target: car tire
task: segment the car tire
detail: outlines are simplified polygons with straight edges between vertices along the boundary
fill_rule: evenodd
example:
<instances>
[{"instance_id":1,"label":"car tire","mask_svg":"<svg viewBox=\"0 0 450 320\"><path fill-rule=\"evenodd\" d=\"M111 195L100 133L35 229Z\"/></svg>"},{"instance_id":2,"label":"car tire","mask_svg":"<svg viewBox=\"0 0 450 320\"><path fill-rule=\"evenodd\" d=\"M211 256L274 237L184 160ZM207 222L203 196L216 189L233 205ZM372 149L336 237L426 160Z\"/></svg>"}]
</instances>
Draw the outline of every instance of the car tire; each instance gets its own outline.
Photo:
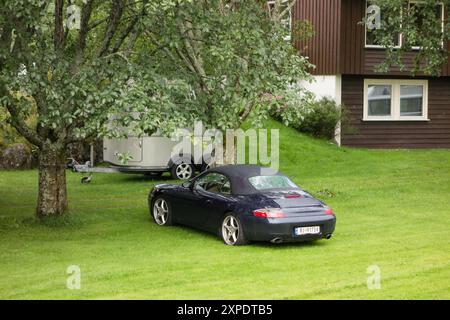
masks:
<instances>
[{"instance_id":1,"label":"car tire","mask_svg":"<svg viewBox=\"0 0 450 320\"><path fill-rule=\"evenodd\" d=\"M235 246L244 245L248 244L248 240L246 239L243 226L239 218L235 215L231 213L227 213L224 217L221 224L220 231L220 235L222 239L226 245Z\"/></svg>"},{"instance_id":2,"label":"car tire","mask_svg":"<svg viewBox=\"0 0 450 320\"><path fill-rule=\"evenodd\" d=\"M173 221L172 210L171 206L167 199L162 197L157 197L153 202L151 209L151 215L155 223L160 226L169 226L173 225Z\"/></svg>"},{"instance_id":3,"label":"car tire","mask_svg":"<svg viewBox=\"0 0 450 320\"><path fill-rule=\"evenodd\" d=\"M191 164L185 163L187 162L183 162L178 164L174 164L171 169L171 175L173 179L184 180L188 180L194 177L195 173L195 167Z\"/></svg>"}]
</instances>

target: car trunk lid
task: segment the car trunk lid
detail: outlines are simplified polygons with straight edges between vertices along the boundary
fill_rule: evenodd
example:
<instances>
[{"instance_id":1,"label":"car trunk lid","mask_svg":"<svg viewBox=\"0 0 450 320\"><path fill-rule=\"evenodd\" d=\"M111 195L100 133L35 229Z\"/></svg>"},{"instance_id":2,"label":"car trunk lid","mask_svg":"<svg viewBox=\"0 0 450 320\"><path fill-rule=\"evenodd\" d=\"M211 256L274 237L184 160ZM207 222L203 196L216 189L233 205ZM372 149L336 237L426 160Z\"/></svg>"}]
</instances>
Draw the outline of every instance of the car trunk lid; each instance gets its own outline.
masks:
<instances>
[{"instance_id":1,"label":"car trunk lid","mask_svg":"<svg viewBox=\"0 0 450 320\"><path fill-rule=\"evenodd\" d=\"M264 195L276 203L288 217L305 216L312 216L324 214L325 209L324 204L307 193L301 190L297 190L293 191L283 191L267 193Z\"/></svg>"}]
</instances>

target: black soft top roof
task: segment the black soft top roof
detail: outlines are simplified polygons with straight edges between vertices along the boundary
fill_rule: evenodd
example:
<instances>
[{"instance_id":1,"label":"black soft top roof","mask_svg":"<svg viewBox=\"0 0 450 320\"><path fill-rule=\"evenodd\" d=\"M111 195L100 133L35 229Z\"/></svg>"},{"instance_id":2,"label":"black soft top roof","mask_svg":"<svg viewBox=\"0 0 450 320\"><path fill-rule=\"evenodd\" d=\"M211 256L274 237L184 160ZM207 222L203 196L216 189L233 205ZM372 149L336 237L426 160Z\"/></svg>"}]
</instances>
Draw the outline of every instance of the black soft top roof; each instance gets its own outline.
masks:
<instances>
[{"instance_id":1,"label":"black soft top roof","mask_svg":"<svg viewBox=\"0 0 450 320\"><path fill-rule=\"evenodd\" d=\"M230 179L232 191L233 194L242 195L260 193L257 189L252 186L248 179L252 177L259 176L267 176L272 175L285 176L278 172L274 173L270 172L269 168L265 168L260 166L254 165L227 165L225 166L215 167L207 171L210 172L214 172L222 174L226 176Z\"/></svg>"}]
</instances>

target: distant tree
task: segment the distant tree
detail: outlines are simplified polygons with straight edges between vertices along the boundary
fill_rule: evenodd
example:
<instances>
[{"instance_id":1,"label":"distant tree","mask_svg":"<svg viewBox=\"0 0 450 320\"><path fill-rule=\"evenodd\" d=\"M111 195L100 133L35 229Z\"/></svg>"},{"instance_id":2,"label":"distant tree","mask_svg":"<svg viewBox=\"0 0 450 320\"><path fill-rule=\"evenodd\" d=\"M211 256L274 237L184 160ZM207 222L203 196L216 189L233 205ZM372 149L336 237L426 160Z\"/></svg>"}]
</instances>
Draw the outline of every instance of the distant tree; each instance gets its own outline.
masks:
<instances>
[{"instance_id":1,"label":"distant tree","mask_svg":"<svg viewBox=\"0 0 450 320\"><path fill-rule=\"evenodd\" d=\"M399 66L403 70L407 70L403 58L406 52L415 51L414 64L409 70L412 74L423 73L429 75L439 75L444 64L448 62L449 57L448 44L450 40L450 21L448 15L442 15L443 10L448 10L450 6L450 0L425 0L421 1L393 0L369 0L369 12L363 23L367 23L371 33L379 44L386 48L386 60L377 69L381 72L386 72L393 66ZM397 39L400 34L401 38L400 44ZM376 19L379 12L381 19Z\"/></svg>"}]
</instances>

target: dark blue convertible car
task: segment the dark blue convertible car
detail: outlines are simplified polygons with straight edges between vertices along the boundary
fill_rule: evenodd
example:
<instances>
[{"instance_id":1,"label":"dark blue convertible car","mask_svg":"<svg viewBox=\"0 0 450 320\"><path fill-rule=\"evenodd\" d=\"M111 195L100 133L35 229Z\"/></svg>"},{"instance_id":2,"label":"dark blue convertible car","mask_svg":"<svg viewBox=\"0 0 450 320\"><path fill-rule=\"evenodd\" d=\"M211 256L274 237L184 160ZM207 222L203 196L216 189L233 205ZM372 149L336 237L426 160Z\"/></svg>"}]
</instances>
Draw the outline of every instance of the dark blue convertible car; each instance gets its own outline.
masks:
<instances>
[{"instance_id":1,"label":"dark blue convertible car","mask_svg":"<svg viewBox=\"0 0 450 320\"><path fill-rule=\"evenodd\" d=\"M219 235L227 245L242 245L252 241L269 241L275 243L312 240L324 238L329 239L334 231L336 220L333 210L296 185L287 177L281 173L264 175L263 167L244 165L218 167L208 170L191 180L180 185L171 185L165 184L155 186L149 196L149 204L151 216L159 226L168 226L174 224L181 224L212 232Z\"/></svg>"}]
</instances>

